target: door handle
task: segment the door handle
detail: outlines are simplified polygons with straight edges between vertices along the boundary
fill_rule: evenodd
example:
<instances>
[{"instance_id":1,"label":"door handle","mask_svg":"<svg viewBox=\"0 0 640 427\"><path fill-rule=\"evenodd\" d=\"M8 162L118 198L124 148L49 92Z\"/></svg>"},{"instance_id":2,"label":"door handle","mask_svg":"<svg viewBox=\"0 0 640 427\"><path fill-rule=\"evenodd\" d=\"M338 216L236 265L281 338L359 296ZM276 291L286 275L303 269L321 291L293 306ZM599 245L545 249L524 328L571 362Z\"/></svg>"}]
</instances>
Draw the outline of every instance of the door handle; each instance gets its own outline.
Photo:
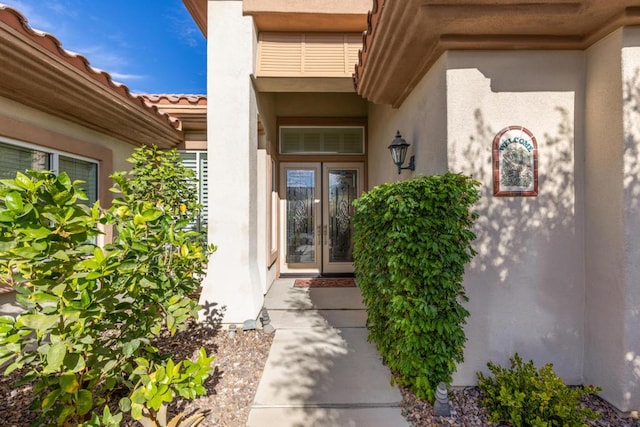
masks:
<instances>
[{"instance_id":1,"label":"door handle","mask_svg":"<svg viewBox=\"0 0 640 427\"><path fill-rule=\"evenodd\" d=\"M324 237L324 239L323 240L325 245L328 245L328 226L325 224L323 227L324 233L323 231Z\"/></svg>"}]
</instances>

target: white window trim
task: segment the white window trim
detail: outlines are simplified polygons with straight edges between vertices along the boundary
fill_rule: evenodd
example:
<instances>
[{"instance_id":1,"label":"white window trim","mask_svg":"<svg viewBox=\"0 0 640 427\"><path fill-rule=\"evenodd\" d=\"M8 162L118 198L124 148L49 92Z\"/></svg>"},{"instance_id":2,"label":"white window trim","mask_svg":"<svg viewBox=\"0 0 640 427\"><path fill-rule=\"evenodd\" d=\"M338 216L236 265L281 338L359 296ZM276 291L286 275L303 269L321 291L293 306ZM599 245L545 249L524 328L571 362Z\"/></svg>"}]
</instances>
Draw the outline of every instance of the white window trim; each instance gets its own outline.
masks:
<instances>
[{"instance_id":1,"label":"white window trim","mask_svg":"<svg viewBox=\"0 0 640 427\"><path fill-rule=\"evenodd\" d=\"M198 198L197 203L203 206L203 212L206 208L208 211L208 206L209 205L205 206L202 200L202 195L201 178L200 180L201 172L201 155L206 153L207 157L207 164L209 160L208 157L208 150L185 150L176 150L180 154L196 154L195 169L196 178L198 181L198 187L197 196ZM208 228L208 212L206 212L207 221L203 226ZM201 218L198 219L199 223L198 225L201 229L203 225ZM203 215L201 211L200 218Z\"/></svg>"},{"instance_id":2,"label":"white window trim","mask_svg":"<svg viewBox=\"0 0 640 427\"><path fill-rule=\"evenodd\" d=\"M50 161L51 171L57 174L59 173L59 155L70 158L84 161L95 164L97 166L96 181L96 188L100 189L100 161L90 158L62 151L40 146L36 144L29 143L5 137L0 137L0 142L9 145L13 145L22 148L39 151L50 155ZM98 198L99 200L99 193Z\"/></svg>"}]
</instances>

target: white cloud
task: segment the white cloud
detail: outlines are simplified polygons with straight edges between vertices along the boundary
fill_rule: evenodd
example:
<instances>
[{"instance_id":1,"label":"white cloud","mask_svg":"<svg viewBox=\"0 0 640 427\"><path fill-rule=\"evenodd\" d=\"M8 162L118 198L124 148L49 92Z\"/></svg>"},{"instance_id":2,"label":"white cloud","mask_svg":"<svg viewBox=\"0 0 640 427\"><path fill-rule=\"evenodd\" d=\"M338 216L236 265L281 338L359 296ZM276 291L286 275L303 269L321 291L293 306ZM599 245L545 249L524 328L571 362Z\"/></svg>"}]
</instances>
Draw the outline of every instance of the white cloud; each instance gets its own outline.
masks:
<instances>
[{"instance_id":1,"label":"white cloud","mask_svg":"<svg viewBox=\"0 0 640 427\"><path fill-rule=\"evenodd\" d=\"M147 76L143 75L131 74L115 72L109 72L107 71L111 76L113 80L123 81L136 80L143 80L147 78Z\"/></svg>"},{"instance_id":2,"label":"white cloud","mask_svg":"<svg viewBox=\"0 0 640 427\"><path fill-rule=\"evenodd\" d=\"M17 0L4 2L3 3L12 8L16 9L26 17L29 24L32 28L47 32L51 32L55 27L54 25L46 14L42 14L38 12L39 8L35 8L23 1Z\"/></svg>"}]
</instances>

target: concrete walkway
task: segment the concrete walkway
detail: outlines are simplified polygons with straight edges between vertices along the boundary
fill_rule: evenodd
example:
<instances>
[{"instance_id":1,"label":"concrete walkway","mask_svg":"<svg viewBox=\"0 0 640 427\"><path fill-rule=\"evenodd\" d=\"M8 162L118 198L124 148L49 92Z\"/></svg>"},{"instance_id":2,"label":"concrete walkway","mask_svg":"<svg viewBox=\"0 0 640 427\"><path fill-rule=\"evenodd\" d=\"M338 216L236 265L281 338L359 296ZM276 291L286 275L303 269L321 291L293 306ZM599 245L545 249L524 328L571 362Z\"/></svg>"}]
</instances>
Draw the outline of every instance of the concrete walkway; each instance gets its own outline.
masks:
<instances>
[{"instance_id":1,"label":"concrete walkway","mask_svg":"<svg viewBox=\"0 0 640 427\"><path fill-rule=\"evenodd\" d=\"M276 331L274 339L247 423L248 427L339 427L343 426L392 427L409 426L400 413L401 396L397 388L391 386L389 369L384 366L374 345L367 342L366 314L358 288L323 288L301 289L293 288L294 279L282 279L275 282L266 297L265 303Z\"/></svg>"}]
</instances>

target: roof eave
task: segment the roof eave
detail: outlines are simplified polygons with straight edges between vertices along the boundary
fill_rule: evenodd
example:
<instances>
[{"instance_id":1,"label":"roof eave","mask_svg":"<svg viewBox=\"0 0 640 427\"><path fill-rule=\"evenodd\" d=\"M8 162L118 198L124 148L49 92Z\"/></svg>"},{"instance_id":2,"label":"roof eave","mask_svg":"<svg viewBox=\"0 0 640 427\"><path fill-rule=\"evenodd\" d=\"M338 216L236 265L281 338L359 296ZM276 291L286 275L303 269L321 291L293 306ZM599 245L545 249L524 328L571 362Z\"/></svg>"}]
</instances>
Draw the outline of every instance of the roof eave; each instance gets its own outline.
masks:
<instances>
[{"instance_id":1,"label":"roof eave","mask_svg":"<svg viewBox=\"0 0 640 427\"><path fill-rule=\"evenodd\" d=\"M0 69L0 95L28 106L94 130L134 145L145 144L168 148L178 145L182 139L178 121L150 106L146 105L141 97L131 94L126 86L113 82L109 74L91 67L87 59L79 55L64 50L57 39L50 35L33 30L29 27L25 18L16 10L2 5L0 9L0 55L3 59L3 65Z\"/></svg>"},{"instance_id":2,"label":"roof eave","mask_svg":"<svg viewBox=\"0 0 640 427\"><path fill-rule=\"evenodd\" d=\"M583 50L617 29L626 26L640 24L640 7L630 6L631 0L616 0L608 5L607 16L602 15L585 24L591 5L584 1L570 3L549 1L543 5L514 5L507 1L495 1L480 8L443 1L436 5L419 0L408 0L402 3L383 0L373 0L373 7L368 19L368 26L353 78L357 93L373 103L399 106L443 53L454 50ZM527 8L526 13L529 18L535 17L538 21L570 15L574 16L576 21L584 23L588 30L555 34L542 27L536 33L534 25L521 32L500 33L500 28L483 27L479 19L489 15L491 19L516 12L518 7ZM452 31L456 24L455 20L473 15L476 24L467 31ZM486 34L478 34L476 28L486 28ZM446 26L439 27L444 21L443 16L447 19ZM392 30L402 28L402 34Z\"/></svg>"}]
</instances>

